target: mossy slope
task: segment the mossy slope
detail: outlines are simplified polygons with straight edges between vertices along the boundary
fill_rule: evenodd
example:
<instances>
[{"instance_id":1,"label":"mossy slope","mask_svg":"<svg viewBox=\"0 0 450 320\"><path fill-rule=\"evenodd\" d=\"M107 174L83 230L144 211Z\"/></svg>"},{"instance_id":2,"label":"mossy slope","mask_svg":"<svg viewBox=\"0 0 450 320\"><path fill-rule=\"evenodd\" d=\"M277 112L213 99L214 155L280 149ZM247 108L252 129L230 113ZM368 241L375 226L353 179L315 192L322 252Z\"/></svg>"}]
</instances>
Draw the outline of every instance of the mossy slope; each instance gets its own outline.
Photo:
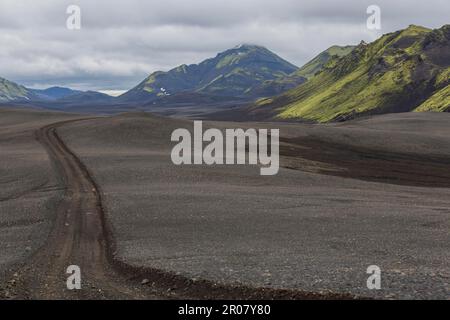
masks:
<instances>
[{"instance_id":1,"label":"mossy slope","mask_svg":"<svg viewBox=\"0 0 450 320\"><path fill-rule=\"evenodd\" d=\"M448 109L448 94L450 55L450 26L446 25L439 29L432 30L418 26L411 25L407 29L387 34L370 44L362 43L348 54L340 58L335 56L325 64L324 68L307 82L270 101L260 101L258 105L275 110L277 117L283 119L300 118L322 122L347 120L361 115L410 111L444 111Z\"/></svg>"}]
</instances>

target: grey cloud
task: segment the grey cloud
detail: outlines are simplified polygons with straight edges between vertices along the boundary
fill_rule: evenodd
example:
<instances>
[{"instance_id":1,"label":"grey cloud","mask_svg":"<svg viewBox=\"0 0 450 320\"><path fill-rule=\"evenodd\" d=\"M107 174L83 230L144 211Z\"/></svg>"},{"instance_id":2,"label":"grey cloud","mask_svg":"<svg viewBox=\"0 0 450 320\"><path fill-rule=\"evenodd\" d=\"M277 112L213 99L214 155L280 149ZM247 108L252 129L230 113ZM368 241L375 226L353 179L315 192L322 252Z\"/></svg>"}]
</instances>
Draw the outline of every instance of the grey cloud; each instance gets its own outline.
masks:
<instances>
[{"instance_id":1,"label":"grey cloud","mask_svg":"<svg viewBox=\"0 0 450 320\"><path fill-rule=\"evenodd\" d=\"M87 89L126 89L136 84L152 71L169 69L183 63L195 63L240 43L253 43L265 46L297 65L301 65L321 51L334 44L354 44L362 40L370 41L384 33L403 28L412 23L437 28L448 22L450 2L446 0L408 1L383 1L349 0L345 1L251 0L169 0L159 1L119 0L115 1L55 0L28 1L24 0L2 0L0 4L0 76L36 87L57 84ZM382 10L382 33L370 31L365 28L366 15L365 10L369 4L378 4ZM79 32L65 29L66 9L69 4L78 4L82 10L82 28Z\"/></svg>"}]
</instances>

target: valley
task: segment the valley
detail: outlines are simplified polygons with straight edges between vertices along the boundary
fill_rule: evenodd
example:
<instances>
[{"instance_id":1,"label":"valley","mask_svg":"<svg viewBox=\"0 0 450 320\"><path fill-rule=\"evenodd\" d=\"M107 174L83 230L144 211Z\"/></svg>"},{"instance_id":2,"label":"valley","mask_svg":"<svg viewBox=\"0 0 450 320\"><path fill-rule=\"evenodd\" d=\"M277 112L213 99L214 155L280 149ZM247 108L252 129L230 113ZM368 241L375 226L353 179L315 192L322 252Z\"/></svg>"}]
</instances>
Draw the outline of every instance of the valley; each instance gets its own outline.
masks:
<instances>
[{"instance_id":1,"label":"valley","mask_svg":"<svg viewBox=\"0 0 450 320\"><path fill-rule=\"evenodd\" d=\"M170 133L176 128L193 128L190 121L165 118L142 113L133 113L74 121L81 117L66 115L51 125L51 113L45 112L47 120L37 127L39 140L47 146L51 161L63 149L70 153L56 162L51 171L56 179L55 198L47 197L44 213L53 225L48 231L49 238L42 234L42 247L33 247L28 255L12 257L0 287L2 295L42 298L126 298L128 294L133 298L208 297L280 297L298 299L310 297L319 298L371 297L386 298L445 298L448 294L448 209L448 188L438 179L447 169L436 167L434 157L449 161L447 117L424 113L391 115L337 125L273 124L268 126L280 128L281 150L279 175L262 177L258 169L246 166L175 166L170 160ZM73 295L61 289L65 278L63 265L75 262L84 265L83 258L99 251L98 263L90 256L85 267L87 285ZM27 128L43 115L39 112L10 110L2 116L4 130ZM350 154L343 148L326 148L323 153L340 162L309 156L305 137L347 145ZM385 290L372 291L365 289L366 267L374 263L382 267ZM400 174L393 158L382 156L395 150L397 155L413 159L421 165L422 175L417 176L406 162ZM374 160L382 161L385 172L381 174L377 166L369 166L364 173L356 170L348 177L344 163L356 169L360 158L369 156ZM81 246L100 245L99 249L77 251L78 246L65 241L78 238L82 241L91 232L98 234L100 242L87 242ZM103 213L111 228L74 219L96 219L98 196L101 200ZM14 216L13 198L0 202L3 219ZM221 128L243 127L242 123L209 122L204 125ZM72 184L77 180L61 178L62 173L83 179L79 187ZM13 119L24 119L26 114L31 122L16 126ZM15 234L30 237L30 230L17 228ZM24 182L19 168L10 178ZM20 195L21 203L36 196L32 193ZM268 123L247 123L252 127L267 127ZM368 150L363 153L355 151L361 144ZM78 203L78 199L83 202L67 211L67 205ZM57 138L61 141L49 144L45 140ZM13 164L6 158L2 159L3 166ZM73 157L77 164L63 165ZM29 224L18 221L15 228ZM10 224L4 224L1 229L10 230ZM421 130L420 139L416 132L419 123ZM52 252L64 253L52 258ZM36 283L35 273L42 275ZM68 147L56 146L63 141ZM23 263L20 272L13 271ZM57 249L65 245L69 251ZM357 133L358 140L349 139ZM66 259L58 263L52 259ZM88 174L75 171L88 170ZM114 242L114 249L107 249ZM424 140L412 142L412 138Z\"/></svg>"}]
</instances>

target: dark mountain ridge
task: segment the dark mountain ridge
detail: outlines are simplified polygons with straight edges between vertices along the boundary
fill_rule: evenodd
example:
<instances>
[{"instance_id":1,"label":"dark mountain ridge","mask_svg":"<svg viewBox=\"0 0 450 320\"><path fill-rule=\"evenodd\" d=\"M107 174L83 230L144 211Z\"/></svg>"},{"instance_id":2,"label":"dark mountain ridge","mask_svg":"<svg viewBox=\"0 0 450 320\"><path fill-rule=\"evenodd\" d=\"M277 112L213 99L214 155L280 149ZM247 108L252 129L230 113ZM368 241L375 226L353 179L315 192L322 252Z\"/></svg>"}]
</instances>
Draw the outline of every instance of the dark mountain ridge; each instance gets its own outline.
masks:
<instances>
[{"instance_id":1,"label":"dark mountain ridge","mask_svg":"<svg viewBox=\"0 0 450 320\"><path fill-rule=\"evenodd\" d=\"M220 53L213 58L208 59L198 64L184 65L179 66L167 72L158 71L153 73L137 86L119 97L120 101L150 102L159 98L183 92L196 92L204 95L253 98L262 95L270 95L279 90L267 92L260 87L264 82L269 81L281 80L299 69L295 66L263 47L254 45L241 45ZM306 79L298 79L302 82Z\"/></svg>"}]
</instances>

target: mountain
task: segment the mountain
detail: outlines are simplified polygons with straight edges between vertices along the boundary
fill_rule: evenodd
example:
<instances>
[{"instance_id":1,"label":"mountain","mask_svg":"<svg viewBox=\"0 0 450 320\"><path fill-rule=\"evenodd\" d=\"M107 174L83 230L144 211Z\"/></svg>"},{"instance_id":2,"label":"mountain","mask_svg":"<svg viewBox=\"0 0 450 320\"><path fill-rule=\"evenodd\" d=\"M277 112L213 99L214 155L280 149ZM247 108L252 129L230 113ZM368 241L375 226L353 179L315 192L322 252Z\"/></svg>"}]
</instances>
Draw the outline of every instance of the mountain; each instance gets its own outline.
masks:
<instances>
[{"instance_id":1,"label":"mountain","mask_svg":"<svg viewBox=\"0 0 450 320\"><path fill-rule=\"evenodd\" d=\"M0 78L0 102L5 102L17 100L29 100L36 97L29 89L24 87L13 82L7 80L3 78Z\"/></svg>"},{"instance_id":2,"label":"mountain","mask_svg":"<svg viewBox=\"0 0 450 320\"><path fill-rule=\"evenodd\" d=\"M301 76L307 79L311 78L317 73L323 69L323 68L328 62L331 58L338 57L342 57L348 55L356 47L351 45L347 46L339 46L335 45L322 52L307 63L294 73L294 75Z\"/></svg>"},{"instance_id":3,"label":"mountain","mask_svg":"<svg viewBox=\"0 0 450 320\"><path fill-rule=\"evenodd\" d=\"M106 94L94 91L80 91L75 93L61 98L57 100L58 103L65 104L78 104L105 103L113 102L115 98Z\"/></svg>"},{"instance_id":4,"label":"mountain","mask_svg":"<svg viewBox=\"0 0 450 320\"><path fill-rule=\"evenodd\" d=\"M69 88L54 86L56 87L52 87L45 89L27 89L30 91L40 98L44 99L55 100L63 98L74 94L81 93L81 91L75 90Z\"/></svg>"},{"instance_id":5,"label":"mountain","mask_svg":"<svg viewBox=\"0 0 450 320\"><path fill-rule=\"evenodd\" d=\"M322 122L346 120L364 115L412 111L448 111L450 107L449 91L450 79L450 26L446 25L439 29L433 30L418 26L412 25L405 29L384 35L379 39L369 44L362 42L348 54L342 57L332 57L317 74L305 83L275 98L263 99L249 109L249 113L260 114L265 113L270 117L281 119L304 119Z\"/></svg>"},{"instance_id":6,"label":"mountain","mask_svg":"<svg viewBox=\"0 0 450 320\"><path fill-rule=\"evenodd\" d=\"M269 94L259 87L266 81L281 80L298 69L297 67L263 47L254 45L240 45L234 48L225 51L212 58L208 59L198 64L182 65L167 72L160 71L153 73L136 87L119 97L120 101L134 102L151 101L160 98L182 92L193 92L205 95L236 97L250 97L273 94L272 90Z\"/></svg>"},{"instance_id":7,"label":"mountain","mask_svg":"<svg viewBox=\"0 0 450 320\"><path fill-rule=\"evenodd\" d=\"M275 80L268 80L257 86L252 88L250 92L252 96L261 97L268 97L278 95L296 87L314 76L318 72L322 70L325 65L330 59L342 57L350 53L356 46L333 46L322 52L307 63L303 67L284 77L281 77Z\"/></svg>"}]
</instances>

